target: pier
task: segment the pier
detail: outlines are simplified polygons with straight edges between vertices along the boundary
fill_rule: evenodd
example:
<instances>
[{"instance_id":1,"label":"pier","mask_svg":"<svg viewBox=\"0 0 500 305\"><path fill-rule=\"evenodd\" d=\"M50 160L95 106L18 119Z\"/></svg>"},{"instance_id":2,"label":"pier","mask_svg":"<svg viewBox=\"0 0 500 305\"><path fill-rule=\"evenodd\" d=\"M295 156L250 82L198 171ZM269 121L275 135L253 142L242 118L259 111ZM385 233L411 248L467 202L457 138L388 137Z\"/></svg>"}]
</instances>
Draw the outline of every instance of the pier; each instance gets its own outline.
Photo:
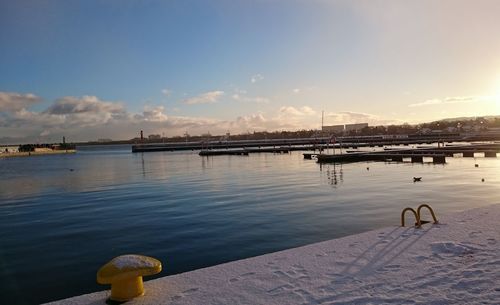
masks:
<instances>
[{"instance_id":1,"label":"pier","mask_svg":"<svg viewBox=\"0 0 500 305\"><path fill-rule=\"evenodd\" d=\"M335 147L349 148L356 149L363 147L372 147L399 146L407 147L411 145L419 145L437 143L469 142L472 141L493 141L499 138L493 136L486 138L480 138L473 136L468 136L457 134L443 134L441 135L408 135L402 138L394 136L359 136L337 137L335 143L331 143L333 138L327 137L276 139L246 140L224 141L207 141L185 142L159 143L150 144L142 143L138 143L132 146L132 152L136 153L141 152L173 151L186 150L229 149L258 148L271 147L299 147L306 147L311 150Z\"/></svg>"},{"instance_id":2,"label":"pier","mask_svg":"<svg viewBox=\"0 0 500 305\"><path fill-rule=\"evenodd\" d=\"M201 156L206 156L229 155L249 155L249 153L289 153L292 149L285 147L281 147L277 148L247 148L243 149L221 150L201 150L199 154ZM300 148L301 150L305 148Z\"/></svg>"}]
</instances>

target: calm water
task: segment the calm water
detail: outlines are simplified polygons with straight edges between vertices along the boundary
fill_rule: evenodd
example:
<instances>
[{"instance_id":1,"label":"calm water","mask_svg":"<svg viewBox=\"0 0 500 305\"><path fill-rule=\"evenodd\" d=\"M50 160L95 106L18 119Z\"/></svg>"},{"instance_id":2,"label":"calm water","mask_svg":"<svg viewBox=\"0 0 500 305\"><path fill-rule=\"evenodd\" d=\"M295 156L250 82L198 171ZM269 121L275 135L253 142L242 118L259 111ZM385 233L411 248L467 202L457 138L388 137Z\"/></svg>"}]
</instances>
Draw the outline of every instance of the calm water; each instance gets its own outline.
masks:
<instances>
[{"instance_id":1,"label":"calm water","mask_svg":"<svg viewBox=\"0 0 500 305\"><path fill-rule=\"evenodd\" d=\"M105 289L94 281L99 267L115 256L127 253L139 253L159 258L164 264L163 276L343 236L385 226L398 225L401 208L427 202L433 205L438 215L500 202L500 159L473 158L449 158L446 165L399 163L362 163L320 166L313 161L303 159L300 152L280 155L266 154L253 154L249 156L220 156L208 158L199 157L196 152L164 152L132 154L129 146L82 148L74 155L0 159L0 300L0 304L33 304ZM423 176L423 182L413 183L413 176Z\"/></svg>"}]
</instances>

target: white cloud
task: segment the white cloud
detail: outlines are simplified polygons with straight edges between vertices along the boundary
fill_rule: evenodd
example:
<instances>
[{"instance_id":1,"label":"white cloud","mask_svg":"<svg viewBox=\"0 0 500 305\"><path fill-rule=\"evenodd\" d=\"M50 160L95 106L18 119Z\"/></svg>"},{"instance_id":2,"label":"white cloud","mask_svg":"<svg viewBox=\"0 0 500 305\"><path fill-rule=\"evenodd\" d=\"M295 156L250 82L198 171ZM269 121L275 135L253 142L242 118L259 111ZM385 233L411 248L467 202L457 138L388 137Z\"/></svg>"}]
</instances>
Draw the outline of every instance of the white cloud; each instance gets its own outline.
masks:
<instances>
[{"instance_id":1,"label":"white cloud","mask_svg":"<svg viewBox=\"0 0 500 305\"><path fill-rule=\"evenodd\" d=\"M402 121L382 118L376 115L364 113L361 113L345 111L344 112L330 113L325 113L325 125L344 124L367 123L371 125L378 125L399 124L403 123Z\"/></svg>"},{"instance_id":2,"label":"white cloud","mask_svg":"<svg viewBox=\"0 0 500 305\"><path fill-rule=\"evenodd\" d=\"M268 103L271 101L267 98L263 97L256 96L258 97L250 97L238 94L233 94L232 96L233 100L242 102L257 103Z\"/></svg>"},{"instance_id":3,"label":"white cloud","mask_svg":"<svg viewBox=\"0 0 500 305\"><path fill-rule=\"evenodd\" d=\"M318 89L319 89L319 87L315 85L310 85L312 86L309 86L293 88L292 91L293 94L299 94L314 91Z\"/></svg>"},{"instance_id":4,"label":"white cloud","mask_svg":"<svg viewBox=\"0 0 500 305\"><path fill-rule=\"evenodd\" d=\"M107 113L112 114L119 114L125 112L125 109L123 105L119 103L102 101L95 96L84 96L80 98L68 96L59 99L51 106L44 112L51 114L59 115L78 114L90 114L88 113L97 114Z\"/></svg>"},{"instance_id":5,"label":"white cloud","mask_svg":"<svg viewBox=\"0 0 500 305\"><path fill-rule=\"evenodd\" d=\"M260 81L264 79L264 77L260 74L256 74L252 76L251 79L251 83L255 83Z\"/></svg>"},{"instance_id":6,"label":"white cloud","mask_svg":"<svg viewBox=\"0 0 500 305\"><path fill-rule=\"evenodd\" d=\"M24 94L9 92L0 92L0 112L13 112L28 108L30 106L40 101L42 99L31 93Z\"/></svg>"},{"instance_id":7,"label":"white cloud","mask_svg":"<svg viewBox=\"0 0 500 305\"><path fill-rule=\"evenodd\" d=\"M424 101L425 102L416 103L408 105L410 107L418 107L434 105L448 104L467 103L471 103L489 101L493 100L493 97L487 96L459 96L455 97L447 97L443 99L432 99Z\"/></svg>"},{"instance_id":8,"label":"white cloud","mask_svg":"<svg viewBox=\"0 0 500 305\"><path fill-rule=\"evenodd\" d=\"M141 120L151 122L164 122L168 120L168 117L163 106L159 106L155 107L145 106L142 114L137 114L133 117L137 120Z\"/></svg>"},{"instance_id":9,"label":"white cloud","mask_svg":"<svg viewBox=\"0 0 500 305\"><path fill-rule=\"evenodd\" d=\"M291 120L290 118L286 118L279 115L271 118L267 118L261 113L238 117L235 121L229 122L228 129L241 133L248 130L257 131L272 131L285 129L290 130L305 128L304 124L295 120Z\"/></svg>"},{"instance_id":10,"label":"white cloud","mask_svg":"<svg viewBox=\"0 0 500 305\"><path fill-rule=\"evenodd\" d=\"M161 90L162 94L166 97L169 97L171 94L172 92L173 91L167 88L166 88Z\"/></svg>"},{"instance_id":11,"label":"white cloud","mask_svg":"<svg viewBox=\"0 0 500 305\"><path fill-rule=\"evenodd\" d=\"M300 116L313 115L317 113L309 106L305 106L298 108L298 109L292 106L284 106L279 109L281 114L295 116Z\"/></svg>"},{"instance_id":12,"label":"white cloud","mask_svg":"<svg viewBox=\"0 0 500 305\"><path fill-rule=\"evenodd\" d=\"M59 99L46 110L41 113L30 113L29 116L33 116L35 120L39 120L39 122L45 126L62 125L66 128L72 126L86 127L105 124L126 118L128 114L125 108L121 103L113 102L103 101L94 96L73 97L69 96Z\"/></svg>"},{"instance_id":13,"label":"white cloud","mask_svg":"<svg viewBox=\"0 0 500 305\"><path fill-rule=\"evenodd\" d=\"M431 99L423 102L411 104L407 106L411 107L418 107L431 105L442 104L442 100L438 99Z\"/></svg>"},{"instance_id":14,"label":"white cloud","mask_svg":"<svg viewBox=\"0 0 500 305\"><path fill-rule=\"evenodd\" d=\"M224 96L224 91L210 91L191 98L186 99L182 102L189 105L200 104L213 103L217 102L218 98L220 98L223 94Z\"/></svg>"},{"instance_id":15,"label":"white cloud","mask_svg":"<svg viewBox=\"0 0 500 305\"><path fill-rule=\"evenodd\" d=\"M139 130L144 130L145 134L160 134L164 133L168 136L181 135L187 130L190 134L197 135L205 133L209 130L213 134L223 134L229 130L232 133L243 133L249 131L261 131L290 130L318 128L320 121L317 117L317 112L308 106L297 107L289 106L283 106L273 113L255 113L237 117L232 120L221 120L212 118L177 116L168 115L163 106L146 106L140 113L130 113L122 103L111 101L104 101L94 96L85 96L81 97L64 97L56 100L43 111L30 111L24 108L16 111L6 112L0 112L0 135L7 135L19 138L24 142L47 142L60 141L63 135L70 141L82 141L95 140L99 138L128 139L138 135ZM367 122L371 124L384 124L389 122L372 115L349 112L327 114L325 124Z\"/></svg>"}]
</instances>

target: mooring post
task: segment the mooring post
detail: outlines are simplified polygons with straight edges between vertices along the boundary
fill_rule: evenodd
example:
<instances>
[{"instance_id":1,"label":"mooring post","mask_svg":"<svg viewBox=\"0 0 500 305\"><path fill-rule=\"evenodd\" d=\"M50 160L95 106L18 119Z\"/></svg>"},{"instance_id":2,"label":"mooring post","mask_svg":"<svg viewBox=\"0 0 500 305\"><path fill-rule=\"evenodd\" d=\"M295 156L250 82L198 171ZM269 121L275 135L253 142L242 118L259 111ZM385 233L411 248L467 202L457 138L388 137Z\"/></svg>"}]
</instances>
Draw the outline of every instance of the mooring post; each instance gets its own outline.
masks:
<instances>
[{"instance_id":1,"label":"mooring post","mask_svg":"<svg viewBox=\"0 0 500 305\"><path fill-rule=\"evenodd\" d=\"M411 158L411 162L418 163L423 163L423 156L412 156Z\"/></svg>"},{"instance_id":2,"label":"mooring post","mask_svg":"<svg viewBox=\"0 0 500 305\"><path fill-rule=\"evenodd\" d=\"M474 151L464 151L463 153L463 157L474 157Z\"/></svg>"},{"instance_id":3,"label":"mooring post","mask_svg":"<svg viewBox=\"0 0 500 305\"><path fill-rule=\"evenodd\" d=\"M433 156L433 163L436 164L442 164L446 163L446 157L444 155L441 155L437 156Z\"/></svg>"},{"instance_id":4,"label":"mooring post","mask_svg":"<svg viewBox=\"0 0 500 305\"><path fill-rule=\"evenodd\" d=\"M497 156L497 152L495 151L486 151L485 153L484 151L485 157L492 158L496 158Z\"/></svg>"}]
</instances>

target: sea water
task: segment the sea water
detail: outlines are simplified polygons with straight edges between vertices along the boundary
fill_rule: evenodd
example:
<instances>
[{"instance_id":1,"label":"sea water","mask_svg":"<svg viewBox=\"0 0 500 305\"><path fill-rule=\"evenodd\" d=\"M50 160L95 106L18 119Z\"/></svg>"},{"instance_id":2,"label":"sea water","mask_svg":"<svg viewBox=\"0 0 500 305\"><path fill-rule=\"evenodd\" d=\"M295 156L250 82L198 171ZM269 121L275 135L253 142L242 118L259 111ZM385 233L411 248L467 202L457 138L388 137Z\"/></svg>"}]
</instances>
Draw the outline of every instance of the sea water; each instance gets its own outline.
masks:
<instances>
[{"instance_id":1,"label":"sea water","mask_svg":"<svg viewBox=\"0 0 500 305\"><path fill-rule=\"evenodd\" d=\"M169 275L357 233L376 228L399 225L401 209L427 203L435 209L437 216L480 206L500 203L500 158L447 158L447 164L368 162L320 165L313 160L305 160L300 152L285 154L251 154L247 156L227 156L199 157L197 151L132 153L129 145L119 146L79 147L76 154L0 159L0 304L35 304L110 288L96 284L96 271L115 256L134 253L152 256L162 261L164 270L158 276ZM414 182L412 177L423 177L421 182Z\"/></svg>"}]
</instances>

